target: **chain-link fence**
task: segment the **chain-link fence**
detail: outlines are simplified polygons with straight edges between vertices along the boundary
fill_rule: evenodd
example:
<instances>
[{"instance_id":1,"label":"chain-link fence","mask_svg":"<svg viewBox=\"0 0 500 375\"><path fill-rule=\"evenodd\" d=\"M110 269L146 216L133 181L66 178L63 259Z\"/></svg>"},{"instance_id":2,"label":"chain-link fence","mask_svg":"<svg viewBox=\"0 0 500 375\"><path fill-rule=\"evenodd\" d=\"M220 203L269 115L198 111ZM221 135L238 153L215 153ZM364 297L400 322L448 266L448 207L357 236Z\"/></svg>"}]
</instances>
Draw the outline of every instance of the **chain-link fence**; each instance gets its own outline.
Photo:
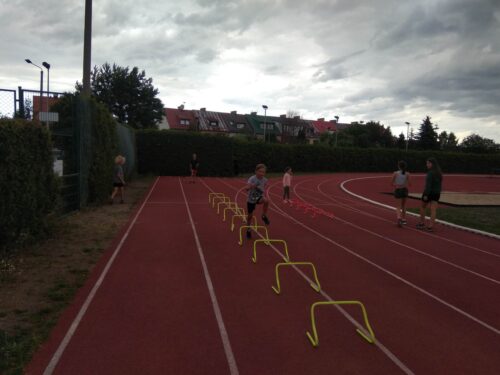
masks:
<instances>
[{"instance_id":1,"label":"chain-link fence","mask_svg":"<svg viewBox=\"0 0 500 375\"><path fill-rule=\"evenodd\" d=\"M14 118L17 108L17 103L16 90L4 89L0 89L0 117L5 117Z\"/></svg>"}]
</instances>

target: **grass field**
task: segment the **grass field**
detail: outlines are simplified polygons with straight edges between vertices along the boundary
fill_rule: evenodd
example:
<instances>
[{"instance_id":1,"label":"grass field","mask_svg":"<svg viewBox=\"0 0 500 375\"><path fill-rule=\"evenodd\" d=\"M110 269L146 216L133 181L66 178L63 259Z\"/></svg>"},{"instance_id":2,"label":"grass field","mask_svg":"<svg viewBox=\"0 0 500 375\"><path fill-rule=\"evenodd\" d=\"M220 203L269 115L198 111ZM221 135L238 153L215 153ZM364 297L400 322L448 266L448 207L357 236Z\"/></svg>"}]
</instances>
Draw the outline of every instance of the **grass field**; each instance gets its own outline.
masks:
<instances>
[{"instance_id":1,"label":"grass field","mask_svg":"<svg viewBox=\"0 0 500 375\"><path fill-rule=\"evenodd\" d=\"M492 233L500 235L500 207L460 207L440 206L437 211L437 218L446 221L459 225ZM418 213L419 209L410 209L409 211Z\"/></svg>"}]
</instances>

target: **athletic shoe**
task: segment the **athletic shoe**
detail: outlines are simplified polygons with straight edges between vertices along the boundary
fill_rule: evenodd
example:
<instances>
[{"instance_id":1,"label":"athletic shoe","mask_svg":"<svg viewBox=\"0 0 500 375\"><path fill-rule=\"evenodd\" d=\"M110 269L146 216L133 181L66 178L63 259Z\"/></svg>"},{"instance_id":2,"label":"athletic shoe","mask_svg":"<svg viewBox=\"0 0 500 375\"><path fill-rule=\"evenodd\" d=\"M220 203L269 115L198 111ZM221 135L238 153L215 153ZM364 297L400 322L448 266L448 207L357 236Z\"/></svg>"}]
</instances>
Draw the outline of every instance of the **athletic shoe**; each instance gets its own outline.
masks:
<instances>
[{"instance_id":1,"label":"athletic shoe","mask_svg":"<svg viewBox=\"0 0 500 375\"><path fill-rule=\"evenodd\" d=\"M418 223L416 226L417 229L424 229L425 227L426 226L422 223Z\"/></svg>"},{"instance_id":2,"label":"athletic shoe","mask_svg":"<svg viewBox=\"0 0 500 375\"><path fill-rule=\"evenodd\" d=\"M402 219L401 222L404 226L405 225L407 224L407 221L404 219Z\"/></svg>"},{"instance_id":3,"label":"athletic shoe","mask_svg":"<svg viewBox=\"0 0 500 375\"><path fill-rule=\"evenodd\" d=\"M428 232L434 232L433 227L427 227L424 229Z\"/></svg>"},{"instance_id":4,"label":"athletic shoe","mask_svg":"<svg viewBox=\"0 0 500 375\"><path fill-rule=\"evenodd\" d=\"M266 215L262 215L262 219L267 226L268 224L269 226L270 222L267 216Z\"/></svg>"},{"instance_id":5,"label":"athletic shoe","mask_svg":"<svg viewBox=\"0 0 500 375\"><path fill-rule=\"evenodd\" d=\"M402 220L400 219L398 219L397 222L398 227L402 227Z\"/></svg>"},{"instance_id":6,"label":"athletic shoe","mask_svg":"<svg viewBox=\"0 0 500 375\"><path fill-rule=\"evenodd\" d=\"M251 239L252 235L250 230L247 230L246 235L247 239Z\"/></svg>"}]
</instances>

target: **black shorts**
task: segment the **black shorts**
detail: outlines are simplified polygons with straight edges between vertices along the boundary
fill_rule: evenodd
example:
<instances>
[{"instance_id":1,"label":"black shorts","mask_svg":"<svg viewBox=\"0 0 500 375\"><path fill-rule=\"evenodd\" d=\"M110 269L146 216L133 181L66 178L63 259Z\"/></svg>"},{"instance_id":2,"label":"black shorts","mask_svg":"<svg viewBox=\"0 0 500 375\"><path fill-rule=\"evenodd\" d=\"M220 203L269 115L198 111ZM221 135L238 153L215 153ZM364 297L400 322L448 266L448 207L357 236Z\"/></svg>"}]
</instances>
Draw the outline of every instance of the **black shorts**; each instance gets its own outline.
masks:
<instances>
[{"instance_id":1,"label":"black shorts","mask_svg":"<svg viewBox=\"0 0 500 375\"><path fill-rule=\"evenodd\" d=\"M431 193L427 195L426 199L424 199L424 195L422 195L422 201L427 202L436 201L434 202L439 202L440 197L440 193Z\"/></svg>"},{"instance_id":2,"label":"black shorts","mask_svg":"<svg viewBox=\"0 0 500 375\"><path fill-rule=\"evenodd\" d=\"M398 188L394 190L394 195L396 199L400 199L408 197L408 189L406 188Z\"/></svg>"},{"instance_id":3,"label":"black shorts","mask_svg":"<svg viewBox=\"0 0 500 375\"><path fill-rule=\"evenodd\" d=\"M113 187L123 187L124 185L124 184L120 182L121 183L115 183L117 182L113 183Z\"/></svg>"},{"instance_id":4,"label":"black shorts","mask_svg":"<svg viewBox=\"0 0 500 375\"><path fill-rule=\"evenodd\" d=\"M256 203L247 202L247 210L248 214L251 214L255 209L257 204L261 204L262 198L261 196L257 201Z\"/></svg>"}]
</instances>

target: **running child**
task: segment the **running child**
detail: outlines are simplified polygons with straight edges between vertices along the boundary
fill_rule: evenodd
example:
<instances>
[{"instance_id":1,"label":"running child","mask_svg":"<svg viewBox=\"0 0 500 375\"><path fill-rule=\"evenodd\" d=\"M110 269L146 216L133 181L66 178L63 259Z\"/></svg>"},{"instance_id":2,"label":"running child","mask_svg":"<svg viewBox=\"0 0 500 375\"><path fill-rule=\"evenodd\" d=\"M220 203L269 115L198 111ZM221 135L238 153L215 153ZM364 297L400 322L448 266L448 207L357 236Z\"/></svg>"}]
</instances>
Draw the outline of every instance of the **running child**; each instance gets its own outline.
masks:
<instances>
[{"instance_id":1,"label":"running child","mask_svg":"<svg viewBox=\"0 0 500 375\"><path fill-rule=\"evenodd\" d=\"M195 181L197 174L199 166L199 161L198 161L196 153L193 153L192 158L190 162L191 179L190 183L195 183Z\"/></svg>"},{"instance_id":2,"label":"running child","mask_svg":"<svg viewBox=\"0 0 500 375\"><path fill-rule=\"evenodd\" d=\"M247 208L247 223L251 223L252 217L257 204L263 204L263 212L261 217L265 224L269 226L270 222L267 216L267 212L269 203L268 198L264 196L267 182L269 181L264 177L266 173L267 167L263 164L258 164L255 169L255 175L250 177L247 183L246 190L248 191ZM251 231L249 227L246 234L247 238L251 238Z\"/></svg>"},{"instance_id":3,"label":"running child","mask_svg":"<svg viewBox=\"0 0 500 375\"><path fill-rule=\"evenodd\" d=\"M406 170L407 166L405 161L399 161L398 166L399 170L393 173L392 181L392 185L395 189L394 191L394 195L398 203L396 208L397 218L397 224L400 228L402 225L407 223L406 218L406 202L408 195L408 188L410 185L410 174Z\"/></svg>"},{"instance_id":4,"label":"running child","mask_svg":"<svg viewBox=\"0 0 500 375\"><path fill-rule=\"evenodd\" d=\"M291 167L287 167L286 166L285 171L283 178L283 187L284 191L283 196L283 203L289 203L290 201L290 189L292 177L292 169Z\"/></svg>"},{"instance_id":5,"label":"running child","mask_svg":"<svg viewBox=\"0 0 500 375\"><path fill-rule=\"evenodd\" d=\"M422 204L420 210L420 221L417 225L417 229L423 229L433 233L436 216L436 212L441 191L442 183L442 172L435 158L432 157L427 159L426 164L428 171L426 177L426 182L424 191L422 195ZM429 204L431 213L429 226L425 227L425 219L426 209Z\"/></svg>"}]
</instances>

